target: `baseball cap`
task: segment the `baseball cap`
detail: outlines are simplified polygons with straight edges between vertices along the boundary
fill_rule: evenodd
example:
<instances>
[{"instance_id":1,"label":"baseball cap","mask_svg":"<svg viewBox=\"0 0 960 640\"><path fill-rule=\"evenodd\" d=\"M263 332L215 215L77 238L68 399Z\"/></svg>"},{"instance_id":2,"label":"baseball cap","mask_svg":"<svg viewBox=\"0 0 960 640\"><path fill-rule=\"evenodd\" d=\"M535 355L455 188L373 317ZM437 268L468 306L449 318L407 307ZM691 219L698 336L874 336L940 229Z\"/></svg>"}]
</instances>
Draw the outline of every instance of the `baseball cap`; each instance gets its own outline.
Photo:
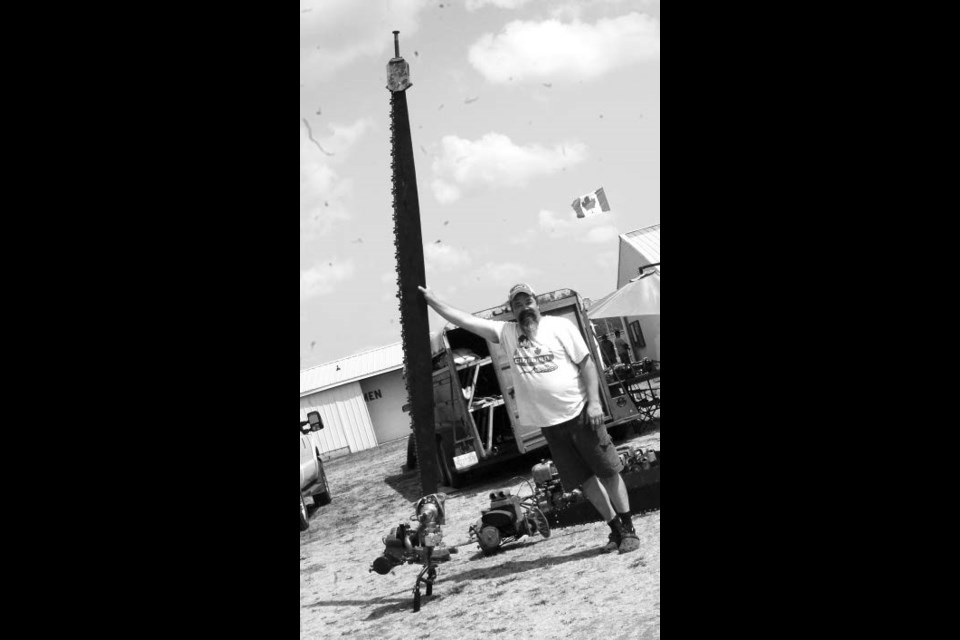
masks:
<instances>
[{"instance_id":1,"label":"baseball cap","mask_svg":"<svg viewBox=\"0 0 960 640\"><path fill-rule=\"evenodd\" d=\"M536 295L532 288L529 285L522 283L513 286L510 290L508 296L508 303L512 303L515 296L521 293L525 293L535 298L536 298Z\"/></svg>"}]
</instances>

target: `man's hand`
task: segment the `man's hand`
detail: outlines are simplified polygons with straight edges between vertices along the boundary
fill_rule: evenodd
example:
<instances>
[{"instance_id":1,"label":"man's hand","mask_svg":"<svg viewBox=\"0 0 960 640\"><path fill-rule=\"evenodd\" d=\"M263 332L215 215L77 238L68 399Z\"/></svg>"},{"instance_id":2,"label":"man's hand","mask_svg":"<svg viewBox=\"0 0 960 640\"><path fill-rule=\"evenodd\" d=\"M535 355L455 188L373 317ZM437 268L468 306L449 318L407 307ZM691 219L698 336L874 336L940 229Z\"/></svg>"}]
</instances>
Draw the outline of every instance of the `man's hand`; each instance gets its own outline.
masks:
<instances>
[{"instance_id":1,"label":"man's hand","mask_svg":"<svg viewBox=\"0 0 960 640\"><path fill-rule=\"evenodd\" d=\"M604 423L602 406L599 395L599 377L595 365L591 356L587 355L579 364L580 374L585 384L586 390L587 409L586 413L585 424L596 430L600 428Z\"/></svg>"},{"instance_id":2,"label":"man's hand","mask_svg":"<svg viewBox=\"0 0 960 640\"><path fill-rule=\"evenodd\" d=\"M594 429L600 428L604 423L604 418L602 409L599 403L595 403L591 401L588 401L587 406L587 424Z\"/></svg>"},{"instance_id":3,"label":"man's hand","mask_svg":"<svg viewBox=\"0 0 960 640\"><path fill-rule=\"evenodd\" d=\"M432 289L428 287L423 287L419 287L419 289L422 293L426 302L432 307L436 309L437 300L436 296Z\"/></svg>"}]
</instances>

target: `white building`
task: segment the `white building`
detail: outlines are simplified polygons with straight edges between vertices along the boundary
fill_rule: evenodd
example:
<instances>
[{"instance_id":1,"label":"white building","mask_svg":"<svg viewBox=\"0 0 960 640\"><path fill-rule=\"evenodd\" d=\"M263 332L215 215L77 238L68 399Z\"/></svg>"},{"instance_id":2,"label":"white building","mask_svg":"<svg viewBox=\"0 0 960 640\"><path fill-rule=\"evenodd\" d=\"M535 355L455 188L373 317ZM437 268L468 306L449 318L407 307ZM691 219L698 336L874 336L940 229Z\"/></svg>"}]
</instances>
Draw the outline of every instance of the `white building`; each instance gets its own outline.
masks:
<instances>
[{"instance_id":1,"label":"white building","mask_svg":"<svg viewBox=\"0 0 960 640\"><path fill-rule=\"evenodd\" d=\"M620 236L619 264L617 288L621 288L638 275L642 266L660 263L660 224L624 234ZM656 266L656 270L659 274L660 268Z\"/></svg>"},{"instance_id":2,"label":"white building","mask_svg":"<svg viewBox=\"0 0 960 640\"><path fill-rule=\"evenodd\" d=\"M403 360L402 343L397 343L300 371L300 421L304 421L310 411L319 411L324 423L324 429L311 435L321 454L335 455L353 453L405 437L410 433L410 416L402 410L408 399L403 376Z\"/></svg>"},{"instance_id":3,"label":"white building","mask_svg":"<svg viewBox=\"0 0 960 640\"><path fill-rule=\"evenodd\" d=\"M643 266L660 263L660 224L623 234L619 238L619 261L617 286L618 290L638 276ZM660 316L647 316L645 317L627 317L609 322L593 322L599 334L619 328L622 336L631 345L635 362L644 358L660 361ZM635 321L639 323L641 331L641 340L634 340L629 327ZM599 305L605 298L594 303ZM660 273L659 265L655 272Z\"/></svg>"}]
</instances>

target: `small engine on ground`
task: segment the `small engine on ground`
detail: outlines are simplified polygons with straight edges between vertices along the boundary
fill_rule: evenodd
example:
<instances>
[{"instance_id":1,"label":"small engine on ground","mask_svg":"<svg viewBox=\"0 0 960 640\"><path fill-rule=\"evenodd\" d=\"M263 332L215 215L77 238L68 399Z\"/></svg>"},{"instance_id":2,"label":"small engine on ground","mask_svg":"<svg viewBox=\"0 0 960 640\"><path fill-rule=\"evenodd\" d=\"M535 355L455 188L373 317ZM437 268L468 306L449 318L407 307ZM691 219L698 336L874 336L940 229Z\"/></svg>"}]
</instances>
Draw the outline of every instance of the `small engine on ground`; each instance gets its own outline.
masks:
<instances>
[{"instance_id":1,"label":"small engine on ground","mask_svg":"<svg viewBox=\"0 0 960 640\"><path fill-rule=\"evenodd\" d=\"M575 489L571 492L565 492L558 472L552 460L543 460L540 464L533 466L532 473L535 485L535 502L540 510L555 523L557 514L572 505L580 503L586 500L579 488Z\"/></svg>"},{"instance_id":2,"label":"small engine on ground","mask_svg":"<svg viewBox=\"0 0 960 640\"><path fill-rule=\"evenodd\" d=\"M493 554L505 544L516 541L525 536L542 535L545 539L551 535L550 526L545 516L536 503L534 495L523 499L506 491L498 491L490 494L491 503L489 508L483 509L481 517L469 530L471 540L476 541L485 555Z\"/></svg>"},{"instance_id":3,"label":"small engine on ground","mask_svg":"<svg viewBox=\"0 0 960 640\"><path fill-rule=\"evenodd\" d=\"M560 514L573 507L589 502L578 487L570 492L565 491L556 468L551 460L543 460L540 464L533 466L532 473L535 485L533 498L536 505L554 527L560 524ZM660 465L659 451L649 449L645 451L638 447L623 445L616 449L624 467L621 473L627 481L628 489L633 487L633 480L644 474L636 472L647 472ZM655 480L659 484L659 476Z\"/></svg>"},{"instance_id":4,"label":"small engine on ground","mask_svg":"<svg viewBox=\"0 0 960 640\"><path fill-rule=\"evenodd\" d=\"M386 576L396 567L405 564L423 564L414 586L414 611L419 612L421 605L421 583L426 584L426 596L432 596L433 585L437 577L437 564L450 560L451 553L456 553L457 549L443 546L442 542L443 536L441 526L445 524L445 508L446 494L438 493L423 497L414 505L415 512L411 519L417 521L416 525L401 524L382 539L385 546L383 554L374 560L370 570Z\"/></svg>"},{"instance_id":5,"label":"small engine on ground","mask_svg":"<svg viewBox=\"0 0 960 640\"><path fill-rule=\"evenodd\" d=\"M645 470L649 470L660 465L660 460L659 451L651 449L643 450L638 447L620 446L617 450L624 467L622 474Z\"/></svg>"}]
</instances>

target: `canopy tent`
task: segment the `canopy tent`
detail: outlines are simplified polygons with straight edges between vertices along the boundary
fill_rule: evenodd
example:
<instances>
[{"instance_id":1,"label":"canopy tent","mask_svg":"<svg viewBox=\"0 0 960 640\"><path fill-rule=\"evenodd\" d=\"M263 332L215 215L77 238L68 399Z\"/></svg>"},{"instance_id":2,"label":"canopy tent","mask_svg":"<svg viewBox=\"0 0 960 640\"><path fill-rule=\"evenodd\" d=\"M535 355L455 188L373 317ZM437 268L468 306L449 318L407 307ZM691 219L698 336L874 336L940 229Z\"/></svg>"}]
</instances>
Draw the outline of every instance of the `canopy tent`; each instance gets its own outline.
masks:
<instances>
[{"instance_id":1,"label":"canopy tent","mask_svg":"<svg viewBox=\"0 0 960 640\"><path fill-rule=\"evenodd\" d=\"M660 315L660 273L651 272L639 276L617 291L603 299L590 308L587 313L590 319Z\"/></svg>"}]
</instances>

